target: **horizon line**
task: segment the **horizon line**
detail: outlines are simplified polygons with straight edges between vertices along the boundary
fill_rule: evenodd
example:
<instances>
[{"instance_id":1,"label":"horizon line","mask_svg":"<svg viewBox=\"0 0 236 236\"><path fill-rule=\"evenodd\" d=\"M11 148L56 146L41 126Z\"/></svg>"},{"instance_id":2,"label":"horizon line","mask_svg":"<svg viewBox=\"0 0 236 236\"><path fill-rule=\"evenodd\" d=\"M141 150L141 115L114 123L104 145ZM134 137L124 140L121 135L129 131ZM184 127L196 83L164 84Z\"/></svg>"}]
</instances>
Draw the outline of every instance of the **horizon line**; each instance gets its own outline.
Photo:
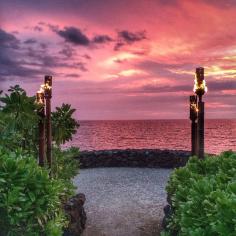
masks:
<instances>
[{"instance_id":1,"label":"horizon line","mask_svg":"<svg viewBox=\"0 0 236 236\"><path fill-rule=\"evenodd\" d=\"M173 120L187 120L191 121L187 118L166 118L162 119L79 119L79 121L156 121ZM208 120L236 120L236 118L209 118L205 119L205 121Z\"/></svg>"}]
</instances>

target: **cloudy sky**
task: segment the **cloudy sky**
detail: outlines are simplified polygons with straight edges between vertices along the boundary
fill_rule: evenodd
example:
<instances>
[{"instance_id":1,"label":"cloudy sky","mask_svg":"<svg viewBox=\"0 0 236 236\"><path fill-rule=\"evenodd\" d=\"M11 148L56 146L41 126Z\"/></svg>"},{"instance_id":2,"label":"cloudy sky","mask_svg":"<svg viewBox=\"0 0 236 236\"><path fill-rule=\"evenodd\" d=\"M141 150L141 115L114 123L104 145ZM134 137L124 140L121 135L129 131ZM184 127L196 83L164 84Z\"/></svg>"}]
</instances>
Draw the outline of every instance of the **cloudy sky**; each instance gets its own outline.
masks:
<instances>
[{"instance_id":1,"label":"cloudy sky","mask_svg":"<svg viewBox=\"0 0 236 236\"><path fill-rule=\"evenodd\" d=\"M206 118L236 118L236 0L230 0L83 0L8 0L0 2L0 89L6 90L10 85L20 84L31 95L35 94L43 80L44 74L50 74L54 77L53 92L53 106L59 105L63 102L71 103L77 110L77 116L79 120L94 119L157 119L188 118L188 99L192 92L195 67L204 66L209 91L204 97L206 104Z\"/></svg>"}]
</instances>

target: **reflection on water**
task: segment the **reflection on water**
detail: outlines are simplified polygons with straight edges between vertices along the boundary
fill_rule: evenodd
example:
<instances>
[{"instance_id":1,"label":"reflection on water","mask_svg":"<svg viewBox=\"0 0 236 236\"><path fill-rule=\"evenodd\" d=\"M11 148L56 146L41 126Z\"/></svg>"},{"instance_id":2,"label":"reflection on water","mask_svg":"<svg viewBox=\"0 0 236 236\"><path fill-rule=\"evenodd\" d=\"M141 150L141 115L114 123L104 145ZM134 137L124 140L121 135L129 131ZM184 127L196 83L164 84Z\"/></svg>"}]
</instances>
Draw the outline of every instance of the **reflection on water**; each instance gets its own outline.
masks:
<instances>
[{"instance_id":1,"label":"reflection on water","mask_svg":"<svg viewBox=\"0 0 236 236\"><path fill-rule=\"evenodd\" d=\"M147 148L170 149L175 149L190 150L190 121L186 120L141 120L137 121L81 121L80 124L81 125L78 131L70 145L78 146L83 150L121 149L132 148ZM222 151L231 149L236 151L236 120L207 120L205 126L205 151L209 153L219 153Z\"/></svg>"}]
</instances>

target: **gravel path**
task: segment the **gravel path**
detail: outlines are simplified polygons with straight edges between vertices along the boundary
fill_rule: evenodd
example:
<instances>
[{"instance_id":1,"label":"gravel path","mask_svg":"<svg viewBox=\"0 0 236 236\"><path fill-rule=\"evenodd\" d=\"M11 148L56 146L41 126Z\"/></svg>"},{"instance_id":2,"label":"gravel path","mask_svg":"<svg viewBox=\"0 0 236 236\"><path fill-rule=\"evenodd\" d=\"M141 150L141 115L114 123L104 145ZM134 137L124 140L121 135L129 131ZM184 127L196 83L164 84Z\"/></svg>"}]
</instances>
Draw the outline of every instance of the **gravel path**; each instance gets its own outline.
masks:
<instances>
[{"instance_id":1,"label":"gravel path","mask_svg":"<svg viewBox=\"0 0 236 236\"><path fill-rule=\"evenodd\" d=\"M86 229L83 236L146 236L159 235L160 225L163 215L163 208L166 202L165 186L171 171L168 169L132 168L95 168L81 170L79 175L75 177L74 181L78 188L78 192L83 192L86 196L86 200L85 207L88 219Z\"/></svg>"}]
</instances>

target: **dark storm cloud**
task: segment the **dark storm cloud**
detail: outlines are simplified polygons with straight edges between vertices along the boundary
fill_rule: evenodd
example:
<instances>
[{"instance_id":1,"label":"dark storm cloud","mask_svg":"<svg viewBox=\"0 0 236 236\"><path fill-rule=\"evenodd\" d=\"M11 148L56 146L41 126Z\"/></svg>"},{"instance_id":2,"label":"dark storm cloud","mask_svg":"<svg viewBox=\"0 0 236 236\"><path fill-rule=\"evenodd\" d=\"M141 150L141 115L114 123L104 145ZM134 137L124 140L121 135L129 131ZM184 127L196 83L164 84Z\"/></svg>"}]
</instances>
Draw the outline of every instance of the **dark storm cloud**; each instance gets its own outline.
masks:
<instances>
[{"instance_id":1,"label":"dark storm cloud","mask_svg":"<svg viewBox=\"0 0 236 236\"><path fill-rule=\"evenodd\" d=\"M114 50L117 51L126 44L123 42L117 42L114 47Z\"/></svg>"},{"instance_id":2,"label":"dark storm cloud","mask_svg":"<svg viewBox=\"0 0 236 236\"><path fill-rule=\"evenodd\" d=\"M74 48L67 44L65 44L61 50L58 52L68 58L72 58L76 53L76 50Z\"/></svg>"},{"instance_id":3,"label":"dark storm cloud","mask_svg":"<svg viewBox=\"0 0 236 236\"><path fill-rule=\"evenodd\" d=\"M92 59L90 55L86 54L85 54L81 57L83 57L88 60Z\"/></svg>"},{"instance_id":4,"label":"dark storm cloud","mask_svg":"<svg viewBox=\"0 0 236 236\"><path fill-rule=\"evenodd\" d=\"M25 39L24 44L35 44L37 41L35 39L31 38L26 40Z\"/></svg>"},{"instance_id":5,"label":"dark storm cloud","mask_svg":"<svg viewBox=\"0 0 236 236\"><path fill-rule=\"evenodd\" d=\"M52 74L54 69L63 67L77 69L84 72L87 71L86 64L77 60L76 62L65 60L65 57L59 56L64 53L64 56L72 56L73 52L72 48L68 46L61 53L53 55L49 53L47 45L44 43L38 43L33 39L31 38L21 43L14 35L7 32L0 28L0 81L10 80L18 78L29 81L33 79L36 79L44 73ZM31 47L31 45L37 44L40 47Z\"/></svg>"},{"instance_id":6,"label":"dark storm cloud","mask_svg":"<svg viewBox=\"0 0 236 236\"><path fill-rule=\"evenodd\" d=\"M229 90L235 90L236 88L236 82L235 80L221 81L214 81L216 80L207 82L207 85L210 91L214 91Z\"/></svg>"},{"instance_id":7,"label":"dark storm cloud","mask_svg":"<svg viewBox=\"0 0 236 236\"><path fill-rule=\"evenodd\" d=\"M46 51L44 51L37 49L29 47L25 55L29 58L30 58L30 62L27 63L27 65L32 66L36 66L49 69L66 67L67 68L79 69L81 71L87 71L86 64L82 62L78 62L74 63L73 61L68 61L61 57L56 55L51 55ZM60 54L63 52L59 53Z\"/></svg>"},{"instance_id":8,"label":"dark storm cloud","mask_svg":"<svg viewBox=\"0 0 236 236\"><path fill-rule=\"evenodd\" d=\"M101 44L102 43L112 42L113 40L110 36L106 35L99 35L95 36L92 40L92 42Z\"/></svg>"},{"instance_id":9,"label":"dark storm cloud","mask_svg":"<svg viewBox=\"0 0 236 236\"><path fill-rule=\"evenodd\" d=\"M0 47L10 48L17 49L19 48L19 45L20 41L12 34L8 33L2 29L0 27Z\"/></svg>"},{"instance_id":10,"label":"dark storm cloud","mask_svg":"<svg viewBox=\"0 0 236 236\"><path fill-rule=\"evenodd\" d=\"M142 41L140 40L146 39L145 32L145 31L138 32L134 33L126 30L125 30L118 32L119 39L120 38L127 42L128 43L132 43L138 41Z\"/></svg>"},{"instance_id":11,"label":"dark storm cloud","mask_svg":"<svg viewBox=\"0 0 236 236\"><path fill-rule=\"evenodd\" d=\"M36 76L40 75L40 71L36 69L33 69L25 67L18 61L13 60L7 57L3 57L1 53L0 54L0 66L1 64L0 73L0 79L3 80L7 80L13 76L16 77L20 77L24 78L29 79Z\"/></svg>"},{"instance_id":12,"label":"dark storm cloud","mask_svg":"<svg viewBox=\"0 0 236 236\"><path fill-rule=\"evenodd\" d=\"M20 52L20 42L14 35L7 32L2 29L0 29L0 80L6 80L13 77L30 77L37 76L39 72L38 70L30 68L28 68L23 65L21 60L19 59L21 55Z\"/></svg>"},{"instance_id":13,"label":"dark storm cloud","mask_svg":"<svg viewBox=\"0 0 236 236\"><path fill-rule=\"evenodd\" d=\"M60 32L59 31L59 26L58 25L48 24L44 23L45 25L46 26L51 30L56 33ZM42 23L43 23L43 22L42 21Z\"/></svg>"},{"instance_id":14,"label":"dark storm cloud","mask_svg":"<svg viewBox=\"0 0 236 236\"><path fill-rule=\"evenodd\" d=\"M146 32L144 31L135 32L131 32L127 30L123 30L118 32L118 37L117 42L114 48L114 50L118 50L122 47L127 44L130 45L136 42L141 41L145 39L147 39L146 36Z\"/></svg>"},{"instance_id":15,"label":"dark storm cloud","mask_svg":"<svg viewBox=\"0 0 236 236\"><path fill-rule=\"evenodd\" d=\"M75 67L76 68L77 68L84 72L88 71L87 67L86 69L86 64L82 62L78 62L73 64Z\"/></svg>"},{"instance_id":16,"label":"dark storm cloud","mask_svg":"<svg viewBox=\"0 0 236 236\"><path fill-rule=\"evenodd\" d=\"M39 26L36 26L32 29L35 31L42 32L43 30L43 28Z\"/></svg>"},{"instance_id":17,"label":"dark storm cloud","mask_svg":"<svg viewBox=\"0 0 236 236\"><path fill-rule=\"evenodd\" d=\"M61 30L57 31L57 34L63 38L64 38L66 42L70 42L76 45L87 46L90 44L90 40L89 39L80 29L73 27L65 27L64 30Z\"/></svg>"},{"instance_id":18,"label":"dark storm cloud","mask_svg":"<svg viewBox=\"0 0 236 236\"><path fill-rule=\"evenodd\" d=\"M66 27L62 30L59 30L57 26L48 26L50 27L52 31L56 32L59 36L65 39L65 42L71 43L75 45L88 47L89 46L94 43L95 44L104 44L110 42L114 40L109 36L104 34L105 35L97 35L95 36L91 39L86 35L78 28L72 26L68 27Z\"/></svg>"},{"instance_id":19,"label":"dark storm cloud","mask_svg":"<svg viewBox=\"0 0 236 236\"><path fill-rule=\"evenodd\" d=\"M16 53L11 52L8 50L0 47L0 80L8 80L12 78L13 77L21 77L24 79L29 79L35 77L37 77L40 73L41 72L37 69L35 69L29 68L24 66L21 60L17 60L18 54Z\"/></svg>"},{"instance_id":20,"label":"dark storm cloud","mask_svg":"<svg viewBox=\"0 0 236 236\"><path fill-rule=\"evenodd\" d=\"M40 43L39 46L40 44L40 48L45 50L48 46L48 45L44 43Z\"/></svg>"},{"instance_id":21,"label":"dark storm cloud","mask_svg":"<svg viewBox=\"0 0 236 236\"><path fill-rule=\"evenodd\" d=\"M67 74L64 76L74 78L79 78L81 76L78 74Z\"/></svg>"}]
</instances>

